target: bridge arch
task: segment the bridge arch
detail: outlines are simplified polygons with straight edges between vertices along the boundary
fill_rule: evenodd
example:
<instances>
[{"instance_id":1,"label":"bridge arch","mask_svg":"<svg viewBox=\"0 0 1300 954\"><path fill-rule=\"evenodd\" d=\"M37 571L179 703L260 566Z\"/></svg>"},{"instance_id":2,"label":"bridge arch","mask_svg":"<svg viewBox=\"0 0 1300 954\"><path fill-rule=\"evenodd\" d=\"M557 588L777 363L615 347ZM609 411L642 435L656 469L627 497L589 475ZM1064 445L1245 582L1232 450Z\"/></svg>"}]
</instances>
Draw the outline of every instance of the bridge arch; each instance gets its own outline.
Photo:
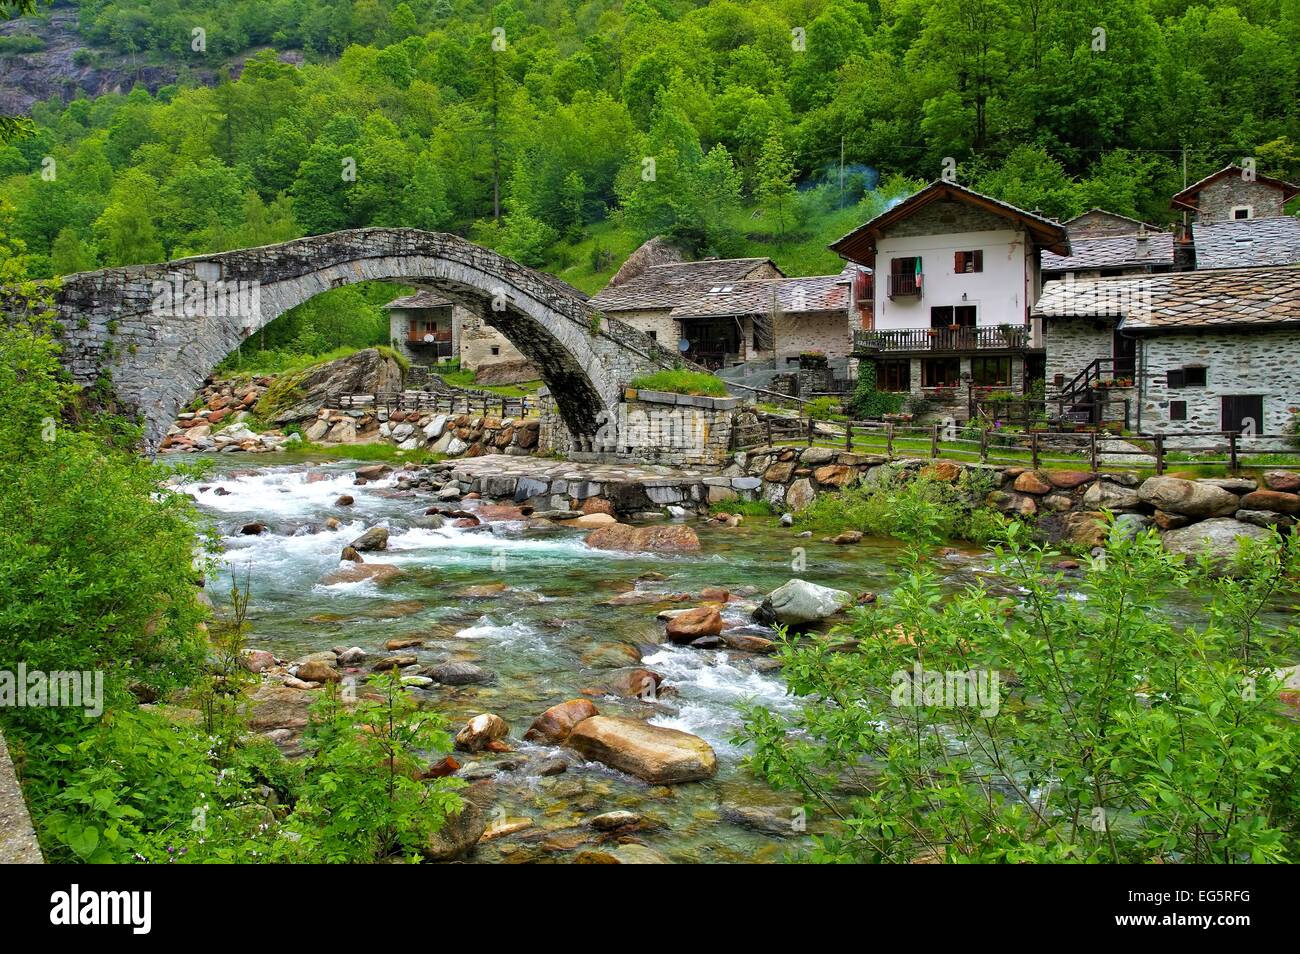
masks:
<instances>
[{"instance_id":1,"label":"bridge arch","mask_svg":"<svg viewBox=\"0 0 1300 954\"><path fill-rule=\"evenodd\" d=\"M269 246L187 258L166 263L107 269L67 276L55 297L56 312L64 330L64 361L77 383L90 386L108 374L115 400L142 416L149 450L157 448L169 426L218 363L271 320L326 290L357 282L377 280L433 288L466 306L503 334L542 374L574 446L589 447L602 422L613 419L623 386L637 374L669 366L674 357L646 335L621 322L599 316L581 292L563 282L454 235L409 229L367 228L314 236Z\"/></svg>"}]
</instances>

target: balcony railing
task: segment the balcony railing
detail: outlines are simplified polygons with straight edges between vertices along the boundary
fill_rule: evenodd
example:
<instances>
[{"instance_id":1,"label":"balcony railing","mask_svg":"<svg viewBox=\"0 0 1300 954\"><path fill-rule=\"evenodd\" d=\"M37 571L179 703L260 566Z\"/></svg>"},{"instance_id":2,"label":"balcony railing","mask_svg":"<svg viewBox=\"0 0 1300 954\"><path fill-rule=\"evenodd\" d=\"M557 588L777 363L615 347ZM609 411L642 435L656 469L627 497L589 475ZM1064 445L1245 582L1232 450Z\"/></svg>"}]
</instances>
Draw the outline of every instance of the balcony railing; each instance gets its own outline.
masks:
<instances>
[{"instance_id":1,"label":"balcony railing","mask_svg":"<svg viewBox=\"0 0 1300 954\"><path fill-rule=\"evenodd\" d=\"M1020 351L1030 347L1030 333L1028 328L1021 326L1000 327L964 327L953 329L858 330L854 332L854 352L859 353L947 351L951 352L980 351Z\"/></svg>"},{"instance_id":2,"label":"balcony railing","mask_svg":"<svg viewBox=\"0 0 1300 954\"><path fill-rule=\"evenodd\" d=\"M899 297L921 297L923 274L906 272L904 273L890 273L888 284L888 294L891 299Z\"/></svg>"}]
</instances>

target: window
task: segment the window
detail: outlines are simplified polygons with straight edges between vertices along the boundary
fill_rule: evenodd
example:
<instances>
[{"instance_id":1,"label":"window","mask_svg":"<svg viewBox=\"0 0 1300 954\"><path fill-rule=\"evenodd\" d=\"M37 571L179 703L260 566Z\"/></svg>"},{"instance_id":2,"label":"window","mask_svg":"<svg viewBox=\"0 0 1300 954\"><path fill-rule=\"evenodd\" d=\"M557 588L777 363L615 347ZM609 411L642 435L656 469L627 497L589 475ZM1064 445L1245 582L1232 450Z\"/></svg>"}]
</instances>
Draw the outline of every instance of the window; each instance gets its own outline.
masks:
<instances>
[{"instance_id":1,"label":"window","mask_svg":"<svg viewBox=\"0 0 1300 954\"><path fill-rule=\"evenodd\" d=\"M1167 372L1166 384L1169 389L1178 389L1190 387L1205 387L1207 383L1207 368L1203 366L1192 366L1176 369L1172 369Z\"/></svg>"},{"instance_id":2,"label":"window","mask_svg":"<svg viewBox=\"0 0 1300 954\"><path fill-rule=\"evenodd\" d=\"M657 331L653 330L649 330L645 332L649 338L653 341L657 341Z\"/></svg>"},{"instance_id":3,"label":"window","mask_svg":"<svg viewBox=\"0 0 1300 954\"><path fill-rule=\"evenodd\" d=\"M1012 382L1011 356L991 357L980 356L971 358L971 368L972 384L979 387L1009 387Z\"/></svg>"},{"instance_id":4,"label":"window","mask_svg":"<svg viewBox=\"0 0 1300 954\"><path fill-rule=\"evenodd\" d=\"M921 258L917 257L892 258L890 264L889 289L889 297L904 296L920 296L922 288L923 275Z\"/></svg>"},{"instance_id":5,"label":"window","mask_svg":"<svg viewBox=\"0 0 1300 954\"><path fill-rule=\"evenodd\" d=\"M500 346L493 346L489 349L492 356L499 356L500 352Z\"/></svg>"},{"instance_id":6,"label":"window","mask_svg":"<svg viewBox=\"0 0 1300 954\"><path fill-rule=\"evenodd\" d=\"M1253 217L1253 206L1239 206L1233 207L1231 214L1233 219L1238 220L1245 220Z\"/></svg>"},{"instance_id":7,"label":"window","mask_svg":"<svg viewBox=\"0 0 1300 954\"><path fill-rule=\"evenodd\" d=\"M885 392L910 392L911 388L910 378L911 362L906 360L888 360L876 362L876 389Z\"/></svg>"},{"instance_id":8,"label":"window","mask_svg":"<svg viewBox=\"0 0 1300 954\"><path fill-rule=\"evenodd\" d=\"M1182 400L1169 401L1169 417L1170 421L1185 421L1187 418L1187 402Z\"/></svg>"},{"instance_id":9,"label":"window","mask_svg":"<svg viewBox=\"0 0 1300 954\"><path fill-rule=\"evenodd\" d=\"M954 259L954 270L956 274L982 272L982 250L973 250L971 251L956 251Z\"/></svg>"},{"instance_id":10,"label":"window","mask_svg":"<svg viewBox=\"0 0 1300 954\"><path fill-rule=\"evenodd\" d=\"M958 386L960 378L960 358L922 359L922 388L954 388Z\"/></svg>"}]
</instances>

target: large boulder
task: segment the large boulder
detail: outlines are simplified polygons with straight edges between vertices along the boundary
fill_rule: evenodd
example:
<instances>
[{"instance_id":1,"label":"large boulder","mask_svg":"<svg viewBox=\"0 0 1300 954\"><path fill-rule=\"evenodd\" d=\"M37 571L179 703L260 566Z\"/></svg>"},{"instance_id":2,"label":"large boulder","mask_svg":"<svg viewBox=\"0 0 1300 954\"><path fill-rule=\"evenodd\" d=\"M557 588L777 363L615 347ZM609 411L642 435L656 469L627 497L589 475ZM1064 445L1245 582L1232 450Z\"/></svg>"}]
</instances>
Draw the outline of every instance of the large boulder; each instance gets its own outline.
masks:
<instances>
[{"instance_id":1,"label":"large boulder","mask_svg":"<svg viewBox=\"0 0 1300 954\"><path fill-rule=\"evenodd\" d=\"M1226 564L1234 558L1243 539L1268 539L1272 536L1269 530L1230 518L1214 518L1162 533L1162 544L1167 551L1190 558L1195 558L1207 553L1220 565Z\"/></svg>"},{"instance_id":2,"label":"large boulder","mask_svg":"<svg viewBox=\"0 0 1300 954\"><path fill-rule=\"evenodd\" d=\"M566 741L577 724L599 714L597 707L588 699L578 698L569 700L551 707L535 719L525 734L524 738L531 741L542 741L558 744Z\"/></svg>"},{"instance_id":3,"label":"large boulder","mask_svg":"<svg viewBox=\"0 0 1300 954\"><path fill-rule=\"evenodd\" d=\"M852 593L811 583L800 579L793 579L770 593L755 612L754 617L757 621L767 624L777 623L797 627L818 623L836 614L853 601Z\"/></svg>"},{"instance_id":4,"label":"large boulder","mask_svg":"<svg viewBox=\"0 0 1300 954\"><path fill-rule=\"evenodd\" d=\"M1293 515L1300 514L1300 495L1296 494L1272 490L1255 490L1241 498L1240 507L1245 510L1270 511L1277 513Z\"/></svg>"},{"instance_id":5,"label":"large boulder","mask_svg":"<svg viewBox=\"0 0 1300 954\"><path fill-rule=\"evenodd\" d=\"M259 416L272 419L276 424L285 424L315 417L330 394L390 392L402 390L402 370L395 359L375 348L367 348L346 357L280 376L261 398L257 406Z\"/></svg>"},{"instance_id":6,"label":"large boulder","mask_svg":"<svg viewBox=\"0 0 1300 954\"><path fill-rule=\"evenodd\" d=\"M719 635L723 628L723 620L717 608L708 606L686 610L673 616L667 623L667 635L673 643L690 643L699 638Z\"/></svg>"},{"instance_id":7,"label":"large boulder","mask_svg":"<svg viewBox=\"0 0 1300 954\"><path fill-rule=\"evenodd\" d=\"M1170 476L1153 476L1144 481L1137 491L1140 500L1164 512L1198 518L1227 516L1235 512L1241 505L1238 496L1219 486Z\"/></svg>"},{"instance_id":8,"label":"large boulder","mask_svg":"<svg viewBox=\"0 0 1300 954\"><path fill-rule=\"evenodd\" d=\"M1088 489L1083 498L1083 504L1090 510L1108 509L1112 511L1136 507L1141 501L1138 492L1130 488L1104 480L1099 480Z\"/></svg>"},{"instance_id":9,"label":"large boulder","mask_svg":"<svg viewBox=\"0 0 1300 954\"><path fill-rule=\"evenodd\" d=\"M694 552L700 549L699 539L693 528L680 524L657 526L635 527L624 524L616 523L593 530L584 540L585 545L593 549L612 550L634 552Z\"/></svg>"},{"instance_id":10,"label":"large boulder","mask_svg":"<svg viewBox=\"0 0 1300 954\"><path fill-rule=\"evenodd\" d=\"M388 528L377 526L368 529L349 544L356 551L366 552L383 550L387 549L389 533Z\"/></svg>"},{"instance_id":11,"label":"large boulder","mask_svg":"<svg viewBox=\"0 0 1300 954\"><path fill-rule=\"evenodd\" d=\"M705 740L686 732L656 726L633 719L596 715L575 725L566 743L585 758L599 762L637 777L650 784L674 784L707 779L716 773L716 757L712 748Z\"/></svg>"},{"instance_id":12,"label":"large boulder","mask_svg":"<svg viewBox=\"0 0 1300 954\"><path fill-rule=\"evenodd\" d=\"M475 848L486 829L495 795L493 787L487 782L481 782L464 789L459 793L463 801L463 808L459 813L448 817L441 828L430 836L422 851L424 858L430 861L452 861L466 856Z\"/></svg>"},{"instance_id":13,"label":"large boulder","mask_svg":"<svg viewBox=\"0 0 1300 954\"><path fill-rule=\"evenodd\" d=\"M508 735L509 726L502 718L492 713L484 713L471 718L454 737L455 748L463 751L477 752L482 750L492 743Z\"/></svg>"}]
</instances>

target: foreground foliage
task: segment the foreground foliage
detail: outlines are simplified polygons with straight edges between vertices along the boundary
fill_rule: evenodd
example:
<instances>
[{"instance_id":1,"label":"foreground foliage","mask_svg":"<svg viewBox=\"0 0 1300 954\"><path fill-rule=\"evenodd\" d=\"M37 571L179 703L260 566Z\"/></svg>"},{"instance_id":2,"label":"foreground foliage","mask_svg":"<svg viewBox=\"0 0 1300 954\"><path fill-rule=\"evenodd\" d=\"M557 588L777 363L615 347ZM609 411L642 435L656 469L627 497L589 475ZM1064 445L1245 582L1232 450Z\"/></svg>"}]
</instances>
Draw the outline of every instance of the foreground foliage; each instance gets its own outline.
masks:
<instances>
[{"instance_id":1,"label":"foreground foliage","mask_svg":"<svg viewBox=\"0 0 1300 954\"><path fill-rule=\"evenodd\" d=\"M1209 566L1189 567L1163 551L1154 532L1130 540L1113 533L1105 558L1092 561L1079 582L1051 569L1052 555L1025 543L1025 528L1012 526L997 553L998 583L976 585L946 597L937 571L918 556L894 593L821 641L786 642L781 655L792 691L810 702L789 722L760 707L750 710L738 739L754 746L748 765L774 785L795 792L823 824L810 858L822 862L869 861L1211 863L1296 861L1300 832L1300 722L1280 704L1274 666L1300 655L1300 636L1291 620L1300 596L1300 541L1295 537L1244 549L1233 577L1214 577ZM992 701L960 705L933 680L973 672L1000 674ZM1179 590L1205 596L1207 612L1194 622L1173 615L1165 600Z\"/></svg>"}]
</instances>

